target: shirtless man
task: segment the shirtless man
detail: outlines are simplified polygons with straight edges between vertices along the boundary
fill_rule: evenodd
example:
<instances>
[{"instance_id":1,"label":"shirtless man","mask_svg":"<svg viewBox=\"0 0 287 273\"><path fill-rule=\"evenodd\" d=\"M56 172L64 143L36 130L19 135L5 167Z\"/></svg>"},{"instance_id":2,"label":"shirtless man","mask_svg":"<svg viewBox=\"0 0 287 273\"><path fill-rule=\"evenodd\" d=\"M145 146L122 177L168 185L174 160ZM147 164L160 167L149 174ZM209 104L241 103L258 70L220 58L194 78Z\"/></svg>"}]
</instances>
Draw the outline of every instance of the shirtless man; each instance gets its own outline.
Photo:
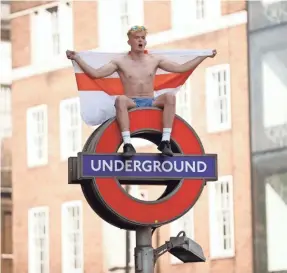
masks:
<instances>
[{"instance_id":1,"label":"shirtless man","mask_svg":"<svg viewBox=\"0 0 287 273\"><path fill-rule=\"evenodd\" d=\"M135 107L158 107L163 109L163 131L161 143L159 144L158 149L164 155L173 156L170 143L170 138L173 122L175 116L176 102L175 94L167 93L162 95L154 99L154 79L157 69L159 68L168 72L181 73L194 69L208 57L198 57L183 64L174 63L162 57L154 56L150 54L145 54L147 29L143 26L134 26L127 33L128 39L128 43L131 49L129 53L119 58L114 60L98 69L92 68L83 61L76 52L67 50L66 54L68 59L74 60L88 76L94 79L106 77L116 72L118 73L123 85L125 94L117 97L115 101L116 115L117 121L121 130L124 143L123 152L123 156L128 157L132 157L136 152L131 142L129 127L129 121L128 110ZM216 50L214 50L212 57L216 56Z\"/></svg>"}]
</instances>

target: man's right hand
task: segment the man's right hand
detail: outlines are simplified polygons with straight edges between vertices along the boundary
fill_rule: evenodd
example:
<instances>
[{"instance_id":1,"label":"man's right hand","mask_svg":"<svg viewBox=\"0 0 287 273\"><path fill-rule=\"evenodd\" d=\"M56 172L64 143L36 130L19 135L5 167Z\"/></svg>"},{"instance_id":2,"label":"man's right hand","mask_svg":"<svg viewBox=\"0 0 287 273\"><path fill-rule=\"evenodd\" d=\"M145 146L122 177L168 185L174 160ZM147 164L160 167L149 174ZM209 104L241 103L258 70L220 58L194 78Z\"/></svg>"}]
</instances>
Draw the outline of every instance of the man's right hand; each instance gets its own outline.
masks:
<instances>
[{"instance_id":1,"label":"man's right hand","mask_svg":"<svg viewBox=\"0 0 287 273\"><path fill-rule=\"evenodd\" d=\"M76 60L77 57L77 55L78 57L77 52L69 50L67 50L66 53L67 58L71 60Z\"/></svg>"}]
</instances>

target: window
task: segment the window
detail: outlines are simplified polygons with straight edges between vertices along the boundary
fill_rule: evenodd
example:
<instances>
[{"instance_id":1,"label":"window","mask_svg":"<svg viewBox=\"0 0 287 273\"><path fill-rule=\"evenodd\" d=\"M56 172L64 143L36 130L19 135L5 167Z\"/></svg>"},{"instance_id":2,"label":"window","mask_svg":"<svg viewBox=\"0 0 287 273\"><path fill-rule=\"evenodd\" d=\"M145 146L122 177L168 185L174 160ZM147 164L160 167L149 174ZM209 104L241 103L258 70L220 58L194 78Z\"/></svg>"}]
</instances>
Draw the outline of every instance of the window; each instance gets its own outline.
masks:
<instances>
[{"instance_id":1,"label":"window","mask_svg":"<svg viewBox=\"0 0 287 273\"><path fill-rule=\"evenodd\" d=\"M126 34L129 27L129 11L128 7L129 8L128 4L129 0L120 0L121 10L120 18L121 20L122 34L124 38Z\"/></svg>"},{"instance_id":2,"label":"window","mask_svg":"<svg viewBox=\"0 0 287 273\"><path fill-rule=\"evenodd\" d=\"M190 81L188 78L187 81L185 83L178 92L176 96L177 97L176 104L176 114L183 118L184 120L190 124L191 124L191 119L192 113L191 108L192 110L191 103L192 105L191 98L191 88Z\"/></svg>"},{"instance_id":3,"label":"window","mask_svg":"<svg viewBox=\"0 0 287 273\"><path fill-rule=\"evenodd\" d=\"M9 85L1 85L0 102L0 113L1 127L0 138L4 137L8 137L11 136L12 131L11 112L11 89Z\"/></svg>"},{"instance_id":4,"label":"window","mask_svg":"<svg viewBox=\"0 0 287 273\"><path fill-rule=\"evenodd\" d=\"M102 221L103 246L103 251L105 272L123 273L126 263L126 230L121 229L114 226L110 224L103 220Z\"/></svg>"},{"instance_id":5,"label":"window","mask_svg":"<svg viewBox=\"0 0 287 273\"><path fill-rule=\"evenodd\" d=\"M47 118L47 105L40 105L38 106L32 107L27 110L27 148L28 166L31 167L36 166L43 165L47 164L48 160L48 138L47 133L48 129Z\"/></svg>"},{"instance_id":6,"label":"window","mask_svg":"<svg viewBox=\"0 0 287 273\"><path fill-rule=\"evenodd\" d=\"M196 19L204 19L205 15L205 0L196 0Z\"/></svg>"},{"instance_id":7,"label":"window","mask_svg":"<svg viewBox=\"0 0 287 273\"><path fill-rule=\"evenodd\" d=\"M12 188L12 152L9 146L10 145L2 145L1 153L0 166L1 177L0 178L1 184L1 188L2 197L11 198ZM3 189L5 189L5 194L2 190ZM4 197L3 195L4 193Z\"/></svg>"},{"instance_id":8,"label":"window","mask_svg":"<svg viewBox=\"0 0 287 273\"><path fill-rule=\"evenodd\" d=\"M33 63L48 61L51 57L62 56L67 48L73 48L73 24L72 3L68 1L61 1L60 3L50 8L44 9L45 8L40 8L31 15L31 33L32 60Z\"/></svg>"},{"instance_id":9,"label":"window","mask_svg":"<svg viewBox=\"0 0 287 273\"><path fill-rule=\"evenodd\" d=\"M172 0L171 2L172 8L171 6L172 14L172 25L175 29L179 30L183 27L190 26L193 20L192 16L193 18L192 11L194 11L194 1L186 0Z\"/></svg>"},{"instance_id":10,"label":"window","mask_svg":"<svg viewBox=\"0 0 287 273\"><path fill-rule=\"evenodd\" d=\"M184 215L178 219L174 221L170 224L170 235L171 237L175 237L177 236L179 232L183 231L185 232L187 237L191 239L194 239L194 213L193 208L190 210ZM179 259L174 256L170 254L172 264L183 263Z\"/></svg>"},{"instance_id":11,"label":"window","mask_svg":"<svg viewBox=\"0 0 287 273\"><path fill-rule=\"evenodd\" d=\"M36 207L38 208L33 208L29 210L28 218L29 238L29 273L49 273L49 216L49 212L47 207Z\"/></svg>"},{"instance_id":12,"label":"window","mask_svg":"<svg viewBox=\"0 0 287 273\"><path fill-rule=\"evenodd\" d=\"M0 175L1 187L1 194L2 198L7 198L11 199L12 195L12 154L9 146L3 145L1 150L0 169L1 177Z\"/></svg>"},{"instance_id":13,"label":"window","mask_svg":"<svg viewBox=\"0 0 287 273\"><path fill-rule=\"evenodd\" d=\"M1 181L0 179L1 183L1 187L12 189L12 167L10 166L6 166L2 167L1 165Z\"/></svg>"},{"instance_id":14,"label":"window","mask_svg":"<svg viewBox=\"0 0 287 273\"><path fill-rule=\"evenodd\" d=\"M269 175L265 174L264 176L260 175L263 190L262 191L262 211L261 209L262 217L262 222L257 224L261 224L266 235L266 242L263 251L265 251L268 268L267 272L286 272L287 268L287 262L286 258L287 248L287 232L286 234L287 226L287 180L286 163L283 169L278 168L277 164L271 164L277 169L268 171ZM267 227L264 227L265 223Z\"/></svg>"},{"instance_id":15,"label":"window","mask_svg":"<svg viewBox=\"0 0 287 273\"><path fill-rule=\"evenodd\" d=\"M83 227L82 202L80 201L73 201L62 204L62 247L63 269L63 273L84 273L83 246Z\"/></svg>"},{"instance_id":16,"label":"window","mask_svg":"<svg viewBox=\"0 0 287 273\"><path fill-rule=\"evenodd\" d=\"M234 223L233 200L233 185L232 176L224 176L226 177L221 177L218 181L208 184L209 196L209 217L210 221L209 225L210 229L210 254L212 258L225 257L229 257L234 256L235 251L234 248Z\"/></svg>"},{"instance_id":17,"label":"window","mask_svg":"<svg viewBox=\"0 0 287 273\"><path fill-rule=\"evenodd\" d=\"M61 150L61 158L66 159L70 156L74 156L81 150L82 142L82 124L80 112L80 107L79 98L72 98L61 101L60 106L60 128Z\"/></svg>"},{"instance_id":18,"label":"window","mask_svg":"<svg viewBox=\"0 0 287 273\"><path fill-rule=\"evenodd\" d=\"M220 16L221 12L221 0L171 0L172 8L172 26L178 31L188 30L188 28L193 27L194 29L194 24L198 23L202 24L201 19L212 23L212 19Z\"/></svg>"},{"instance_id":19,"label":"window","mask_svg":"<svg viewBox=\"0 0 287 273\"><path fill-rule=\"evenodd\" d=\"M11 209L4 208L4 206L2 206L1 219L1 245L1 258L4 259L11 259L12 257L12 214L10 210ZM1 195L2 193L2 187L1 189Z\"/></svg>"},{"instance_id":20,"label":"window","mask_svg":"<svg viewBox=\"0 0 287 273\"><path fill-rule=\"evenodd\" d=\"M120 48L120 50L128 46L126 42L127 38L126 34L129 28L133 25L142 25L144 22L144 9L143 0L99 0L98 11L98 25L99 39L100 47L106 50L111 50L114 52L115 48ZM113 37L111 39L110 33L113 33ZM111 6L113 7L111 10Z\"/></svg>"},{"instance_id":21,"label":"window","mask_svg":"<svg viewBox=\"0 0 287 273\"><path fill-rule=\"evenodd\" d=\"M264 141L264 146L260 145L262 150L263 148L273 149L287 146L287 110L286 106L287 96L287 84L285 80L287 71L286 63L284 60L287 53L287 49L283 48L280 50L276 48L276 50L268 51L260 56L261 70L262 75L260 79L260 86L262 86L262 105L257 103L256 109L256 113L262 113L260 118L265 131L258 135L267 137L269 141ZM274 105L276 105L276 111L274 111ZM287 11L287 4L286 9Z\"/></svg>"},{"instance_id":22,"label":"window","mask_svg":"<svg viewBox=\"0 0 287 273\"><path fill-rule=\"evenodd\" d=\"M60 52L60 38L59 19L59 11L58 6L55 6L55 7L47 9L47 10L50 14L49 13L51 25L51 37L50 37L52 41L52 54L54 55L58 55Z\"/></svg>"},{"instance_id":23,"label":"window","mask_svg":"<svg viewBox=\"0 0 287 273\"><path fill-rule=\"evenodd\" d=\"M223 130L227 130L231 128L231 105L230 74L230 67L228 63L223 65L219 65L207 68L206 73L206 97L207 119L207 128L208 132L214 132Z\"/></svg>"}]
</instances>

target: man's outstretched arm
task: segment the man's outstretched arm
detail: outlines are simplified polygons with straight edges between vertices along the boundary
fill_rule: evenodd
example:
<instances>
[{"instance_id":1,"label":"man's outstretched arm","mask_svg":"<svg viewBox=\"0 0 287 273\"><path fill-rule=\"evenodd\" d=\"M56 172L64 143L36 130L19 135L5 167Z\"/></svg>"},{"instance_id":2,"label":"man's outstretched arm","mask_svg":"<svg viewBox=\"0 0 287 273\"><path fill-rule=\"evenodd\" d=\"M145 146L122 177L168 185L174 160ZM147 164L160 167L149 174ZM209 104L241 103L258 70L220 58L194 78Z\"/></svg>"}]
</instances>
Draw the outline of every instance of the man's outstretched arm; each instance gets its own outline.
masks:
<instances>
[{"instance_id":1,"label":"man's outstretched arm","mask_svg":"<svg viewBox=\"0 0 287 273\"><path fill-rule=\"evenodd\" d=\"M109 76L113 74L118 68L117 64L113 61L97 69L94 68L90 66L83 60L80 57L76 52L67 50L66 54L68 59L75 60L80 67L86 74L92 78L96 79L97 78L101 78Z\"/></svg>"},{"instance_id":2,"label":"man's outstretched arm","mask_svg":"<svg viewBox=\"0 0 287 273\"><path fill-rule=\"evenodd\" d=\"M197 57L194 59L182 64L179 64L163 58L159 60L159 68L160 68L165 71L175 73L181 73L193 70L209 56L199 56L201 57ZM214 57L216 54L216 50L214 50L212 55L209 57Z\"/></svg>"}]
</instances>

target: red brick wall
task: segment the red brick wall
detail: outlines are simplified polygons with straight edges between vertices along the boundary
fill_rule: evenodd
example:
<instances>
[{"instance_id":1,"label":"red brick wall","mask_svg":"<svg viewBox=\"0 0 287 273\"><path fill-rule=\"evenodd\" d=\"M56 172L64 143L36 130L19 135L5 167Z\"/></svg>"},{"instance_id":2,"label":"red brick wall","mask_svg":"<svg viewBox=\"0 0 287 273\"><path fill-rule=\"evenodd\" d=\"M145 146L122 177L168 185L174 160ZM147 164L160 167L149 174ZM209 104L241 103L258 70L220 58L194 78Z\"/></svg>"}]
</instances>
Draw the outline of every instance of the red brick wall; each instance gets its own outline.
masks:
<instances>
[{"instance_id":1,"label":"red brick wall","mask_svg":"<svg viewBox=\"0 0 287 273\"><path fill-rule=\"evenodd\" d=\"M97 2L85 1L74 1L73 6L74 20L73 24L74 30L74 49L78 51L96 48L98 45L97 11ZM13 63L13 68L29 65L31 62L31 45L30 22L29 15L25 15L16 18L12 20L12 41ZM148 29L150 34L152 34L171 29L171 1L145 1L144 6L144 13L145 15L144 22ZM229 14L240 11L245 9L246 5L245 1L241 0L239 1L222 1L221 3L223 15ZM20 1L16 2L12 2L12 12L38 6L42 3L52 2L54 1L39 1L31 2ZM75 16L78 14L85 14L85 16ZM159 9L161 12L159 18L158 14Z\"/></svg>"},{"instance_id":2,"label":"red brick wall","mask_svg":"<svg viewBox=\"0 0 287 273\"><path fill-rule=\"evenodd\" d=\"M73 4L74 22L73 20L74 36L74 49L79 51L92 49L98 47L98 39L97 16L97 2L87 1L74 1ZM12 62L13 68L16 68L29 65L31 64L31 43L30 20L30 15L26 15L12 19L11 26L12 30ZM76 16L80 14L85 14L85 16ZM16 2L13 5L17 8ZM19 3L20 6L24 3ZM87 24L87 20L89 23Z\"/></svg>"},{"instance_id":3,"label":"red brick wall","mask_svg":"<svg viewBox=\"0 0 287 273\"><path fill-rule=\"evenodd\" d=\"M24 16L18 17L12 20L11 23L11 29L12 29L11 33L12 55L12 67L15 68L23 66L29 65L31 61L30 32L30 18L29 14Z\"/></svg>"},{"instance_id":4,"label":"red brick wall","mask_svg":"<svg viewBox=\"0 0 287 273\"><path fill-rule=\"evenodd\" d=\"M156 33L167 30L171 28L171 2L169 1L145 1L144 4L144 23L147 28L148 28L149 34L154 33Z\"/></svg>"},{"instance_id":5,"label":"red brick wall","mask_svg":"<svg viewBox=\"0 0 287 273\"><path fill-rule=\"evenodd\" d=\"M56 2L54 1L11 1L11 12L13 13L17 12L31 8L35 7L52 2Z\"/></svg>"},{"instance_id":6,"label":"red brick wall","mask_svg":"<svg viewBox=\"0 0 287 273\"><path fill-rule=\"evenodd\" d=\"M222 15L233 14L231 13L239 12L243 10L246 10L246 1L244 0L221 0L221 9Z\"/></svg>"},{"instance_id":7,"label":"red brick wall","mask_svg":"<svg viewBox=\"0 0 287 273\"><path fill-rule=\"evenodd\" d=\"M75 38L74 40L75 46L75 50L81 51L82 50L94 49L94 48L98 47L98 17L97 13L98 11L98 7L97 1L73 1L74 21L74 33ZM85 16L76 16L80 14Z\"/></svg>"},{"instance_id":8,"label":"red brick wall","mask_svg":"<svg viewBox=\"0 0 287 273\"><path fill-rule=\"evenodd\" d=\"M167 254L160 258L158 262L162 273L174 272L185 273L193 271L199 273L204 272L221 273L237 272L252 273L251 203L250 188L248 94L246 25L235 27L159 46L156 48L217 48L218 54L216 58L207 60L199 66L192 76L192 108L194 119L194 127L201 138L207 153L218 153L219 175L226 175L233 174L234 180L236 257L231 259L216 260L210 261L209 256L208 202L206 188L195 207L195 240L203 246L207 260L205 264L183 265L170 265L169 258ZM13 175L14 225L13 229L14 239L14 273L28 273L27 237L28 233L27 227L28 209L35 206L50 205L50 271L54 273L61 273L61 203L70 200L83 200L84 206L84 244L85 272L96 272L103 273L102 256L101 227L99 219L92 211L85 200L79 186L72 186L67 184L67 162L60 162L59 123L59 100L77 95L75 80L72 68L53 72L13 82L13 126L14 130L13 139ZM232 130L216 134L206 134L205 92L205 81L204 70L207 66L229 62L231 67L232 109ZM26 108L42 103L48 103L49 153L49 165L32 169L27 169L26 140ZM77 1L73 3L75 13L84 13L85 17L77 16L74 21L75 37L75 50L81 50L94 48L98 45L97 36L97 2L85 2ZM30 63L29 20L26 16L12 19L13 67L23 66ZM145 1L145 24L151 33L159 32L170 28L170 3L166 1L159 1L153 2ZM161 244L170 237L167 225L160 229ZM230 10L242 9L241 3L237 3L229 2ZM84 131L83 142L91 131L87 126L83 126ZM154 15L155 10L161 12L161 16L158 20ZM13 2L14 8L17 9L17 2Z\"/></svg>"}]
</instances>

